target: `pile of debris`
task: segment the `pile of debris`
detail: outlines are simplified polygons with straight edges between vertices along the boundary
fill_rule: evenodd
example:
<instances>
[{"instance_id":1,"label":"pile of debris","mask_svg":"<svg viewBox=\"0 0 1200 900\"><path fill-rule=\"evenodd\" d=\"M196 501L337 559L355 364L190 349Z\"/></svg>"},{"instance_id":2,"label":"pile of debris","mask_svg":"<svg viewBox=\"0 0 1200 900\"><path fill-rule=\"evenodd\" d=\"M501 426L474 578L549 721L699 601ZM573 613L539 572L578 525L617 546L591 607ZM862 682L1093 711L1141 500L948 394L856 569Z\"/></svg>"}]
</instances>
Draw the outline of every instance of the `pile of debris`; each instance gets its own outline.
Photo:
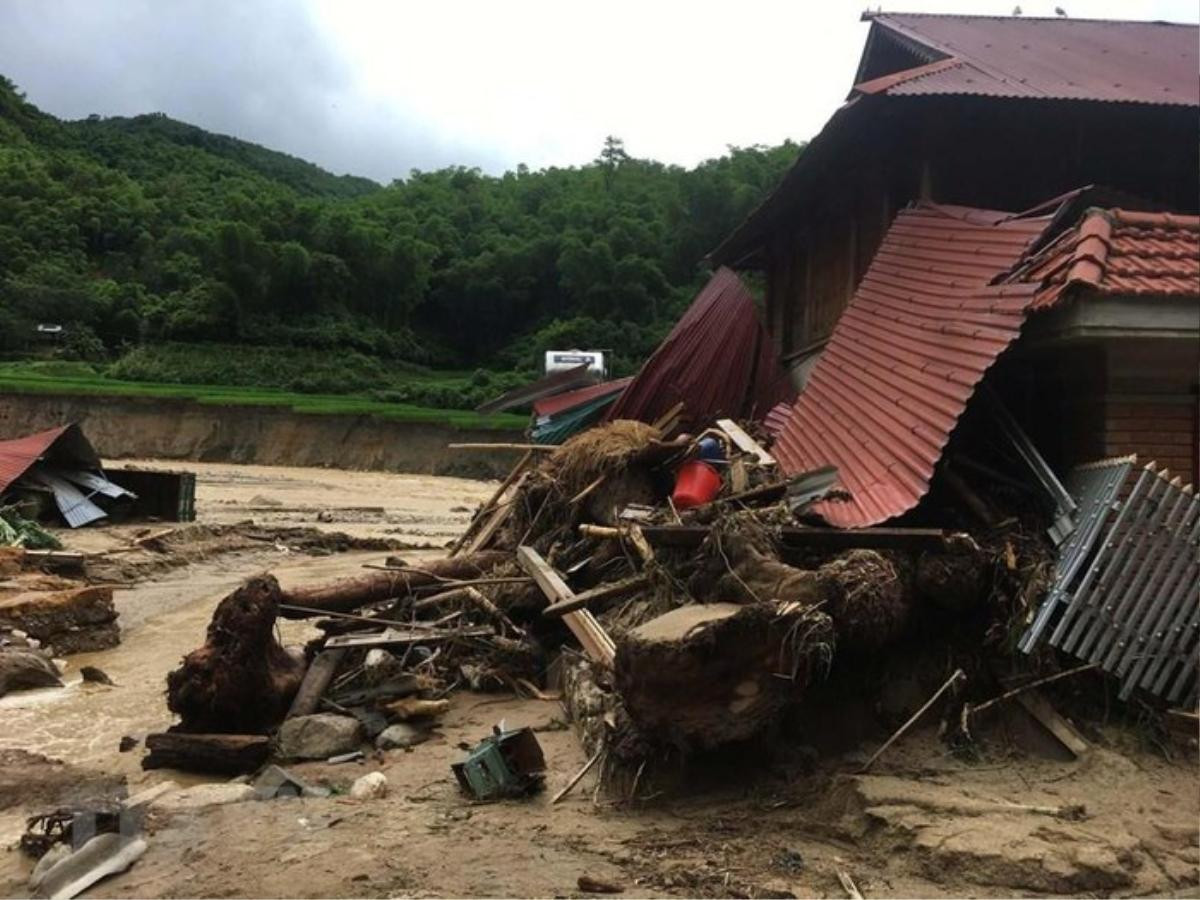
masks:
<instances>
[{"instance_id":1,"label":"pile of debris","mask_svg":"<svg viewBox=\"0 0 1200 900\"><path fill-rule=\"evenodd\" d=\"M0 512L0 544L55 549L55 539L36 525L36 521L59 518L73 529L108 518L152 518L174 521L194 520L195 477L193 473L123 469L106 472L98 455L78 423L70 424L10 440L0 441L0 494L7 504Z\"/></svg>"},{"instance_id":2,"label":"pile of debris","mask_svg":"<svg viewBox=\"0 0 1200 900\"><path fill-rule=\"evenodd\" d=\"M831 529L810 514L813 503L838 499L836 471L825 469L786 478L757 437L731 420L719 420L704 433L667 438L678 420L652 425L622 420L593 428L556 447L531 447L445 558L412 566L396 558L362 576L284 590L270 575L252 579L220 603L203 644L168 677L168 706L180 719L168 732L148 737L145 764L226 773L252 771L275 753L285 759L323 759L361 751L367 740L384 749L422 741L457 687L562 697L590 753L605 751L613 766L640 765L652 754L702 751L766 732L831 672L836 658L876 654L904 633L919 595L952 594L956 608L967 612L987 598L985 578L963 576L992 566L990 555L968 536L927 528ZM324 636L295 652L277 642L276 617L312 618Z\"/></svg>"}]
</instances>

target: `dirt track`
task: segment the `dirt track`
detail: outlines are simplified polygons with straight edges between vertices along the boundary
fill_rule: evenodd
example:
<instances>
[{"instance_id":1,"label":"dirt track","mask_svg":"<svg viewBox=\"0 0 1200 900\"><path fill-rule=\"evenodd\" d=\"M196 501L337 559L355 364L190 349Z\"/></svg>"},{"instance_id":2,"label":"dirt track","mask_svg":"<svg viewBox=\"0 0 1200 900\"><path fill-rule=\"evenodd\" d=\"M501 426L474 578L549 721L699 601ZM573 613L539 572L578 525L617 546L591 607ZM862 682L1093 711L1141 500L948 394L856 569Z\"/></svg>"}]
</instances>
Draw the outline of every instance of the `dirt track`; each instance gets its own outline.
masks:
<instances>
[{"instance_id":1,"label":"dirt track","mask_svg":"<svg viewBox=\"0 0 1200 900\"><path fill-rule=\"evenodd\" d=\"M637 791L597 792L595 770L558 806L548 800L584 763L584 754L556 702L459 693L433 741L347 765L302 764L297 774L342 790L358 775L378 769L389 777L388 798L358 803L346 797L245 803L150 818L149 852L132 869L94 888L88 896L574 896L580 874L623 884L628 896L846 896L837 873L850 873L866 896L947 896L1196 894L1200 808L1194 758L1169 762L1117 727L1100 728L1088 759L1064 762L1042 741L1024 739L1016 726L993 736L978 763L952 758L928 726L903 739L865 779L852 773L888 733L878 729L834 752L809 747L803 723L783 740L740 747ZM245 576L269 568L286 584L358 571L384 552L305 556L286 546L260 543L256 550L210 555L118 592L125 641L113 650L71 657L67 689L14 694L0 701L0 795L0 841L11 846L28 815L69 800L75 790L111 791L114 775L133 791L168 778L187 784L200 778L140 768L141 749L118 753L118 739L163 729L170 721L162 695L165 673L201 640L214 604ZM492 486L451 479L217 464L198 466L200 520L213 524L255 520L442 544ZM550 767L547 792L526 800L474 806L459 795L448 766L499 722L536 727ZM16 851L0 855L0 896L21 896L31 863ZM70 534L70 543L92 551L129 542L136 526ZM1083 805L1087 814L1079 821L1004 806L1012 803L1048 807ZM76 674L84 663L101 667L118 686L82 685ZM66 770L5 752L7 748L42 753L68 763ZM305 622L281 622L285 642L302 641L309 631ZM363 507L383 508L362 522ZM837 731L836 716L817 727Z\"/></svg>"}]
</instances>

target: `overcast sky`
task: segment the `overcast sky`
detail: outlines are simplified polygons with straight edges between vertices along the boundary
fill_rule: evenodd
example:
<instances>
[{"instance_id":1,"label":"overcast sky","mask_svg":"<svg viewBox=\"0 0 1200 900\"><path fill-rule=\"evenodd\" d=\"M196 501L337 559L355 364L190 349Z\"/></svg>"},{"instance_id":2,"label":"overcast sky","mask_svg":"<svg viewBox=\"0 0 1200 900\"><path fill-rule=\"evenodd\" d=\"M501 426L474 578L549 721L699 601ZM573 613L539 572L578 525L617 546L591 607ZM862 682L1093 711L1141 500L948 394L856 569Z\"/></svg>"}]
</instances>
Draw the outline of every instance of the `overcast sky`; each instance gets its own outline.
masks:
<instances>
[{"instance_id":1,"label":"overcast sky","mask_svg":"<svg viewBox=\"0 0 1200 900\"><path fill-rule=\"evenodd\" d=\"M725 0L608 0L599 4L582 0L435 0L0 0L0 73L12 78L40 108L63 118L157 112L315 161L334 172L366 175L384 183L418 169L465 163L495 174L523 162L533 168L584 163L595 157L606 134L619 135L633 155L689 165L724 152L725 146L809 139L846 96L868 27L859 21L862 0ZM1058 0L1074 18L1107 17L1196 21L1197 0ZM1008 15L1017 0L905 0L884 9ZM1052 15L1056 0L1020 0L1025 15Z\"/></svg>"}]
</instances>

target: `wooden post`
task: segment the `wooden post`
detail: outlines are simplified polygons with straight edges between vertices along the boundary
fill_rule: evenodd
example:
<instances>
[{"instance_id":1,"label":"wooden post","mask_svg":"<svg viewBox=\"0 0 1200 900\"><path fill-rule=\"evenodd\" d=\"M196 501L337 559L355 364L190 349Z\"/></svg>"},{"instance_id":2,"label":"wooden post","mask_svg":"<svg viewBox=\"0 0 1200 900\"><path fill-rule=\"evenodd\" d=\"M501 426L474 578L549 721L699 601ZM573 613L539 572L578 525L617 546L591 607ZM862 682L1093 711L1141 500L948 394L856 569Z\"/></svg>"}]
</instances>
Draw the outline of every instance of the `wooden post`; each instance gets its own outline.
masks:
<instances>
[{"instance_id":1,"label":"wooden post","mask_svg":"<svg viewBox=\"0 0 1200 900\"><path fill-rule=\"evenodd\" d=\"M448 556L453 557L460 551L474 530L476 523L484 521L485 517L494 512L496 506L502 501L509 490L523 473L533 458L532 450L526 452L501 483L495 492L456 541L449 551ZM473 549L480 549L480 547L473 545Z\"/></svg>"},{"instance_id":2,"label":"wooden post","mask_svg":"<svg viewBox=\"0 0 1200 900\"><path fill-rule=\"evenodd\" d=\"M316 712L320 700L331 681L346 651L345 648L323 649L315 658L307 670L291 706L285 718L309 715Z\"/></svg>"},{"instance_id":3,"label":"wooden post","mask_svg":"<svg viewBox=\"0 0 1200 900\"><path fill-rule=\"evenodd\" d=\"M615 658L615 644L587 609L581 609L564 615L563 620L592 660L611 668ZM527 546L519 546L517 552L517 560L522 569L532 576L551 604L572 600L577 597L555 570L548 564L534 548Z\"/></svg>"}]
</instances>

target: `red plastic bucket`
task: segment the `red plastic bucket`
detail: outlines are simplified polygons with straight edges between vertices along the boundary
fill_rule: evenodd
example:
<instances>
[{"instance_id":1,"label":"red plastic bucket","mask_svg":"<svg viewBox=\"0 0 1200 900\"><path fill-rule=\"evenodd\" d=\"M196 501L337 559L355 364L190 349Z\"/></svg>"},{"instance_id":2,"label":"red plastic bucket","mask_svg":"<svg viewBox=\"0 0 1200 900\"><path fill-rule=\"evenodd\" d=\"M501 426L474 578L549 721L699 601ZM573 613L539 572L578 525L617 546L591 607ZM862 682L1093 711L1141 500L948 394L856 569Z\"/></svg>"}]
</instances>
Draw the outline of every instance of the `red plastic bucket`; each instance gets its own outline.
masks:
<instances>
[{"instance_id":1,"label":"red plastic bucket","mask_svg":"<svg viewBox=\"0 0 1200 900\"><path fill-rule=\"evenodd\" d=\"M718 494L722 485L721 476L714 467L700 460L692 460L683 464L677 472L675 486L672 498L674 505L680 509L695 507L712 501Z\"/></svg>"}]
</instances>

